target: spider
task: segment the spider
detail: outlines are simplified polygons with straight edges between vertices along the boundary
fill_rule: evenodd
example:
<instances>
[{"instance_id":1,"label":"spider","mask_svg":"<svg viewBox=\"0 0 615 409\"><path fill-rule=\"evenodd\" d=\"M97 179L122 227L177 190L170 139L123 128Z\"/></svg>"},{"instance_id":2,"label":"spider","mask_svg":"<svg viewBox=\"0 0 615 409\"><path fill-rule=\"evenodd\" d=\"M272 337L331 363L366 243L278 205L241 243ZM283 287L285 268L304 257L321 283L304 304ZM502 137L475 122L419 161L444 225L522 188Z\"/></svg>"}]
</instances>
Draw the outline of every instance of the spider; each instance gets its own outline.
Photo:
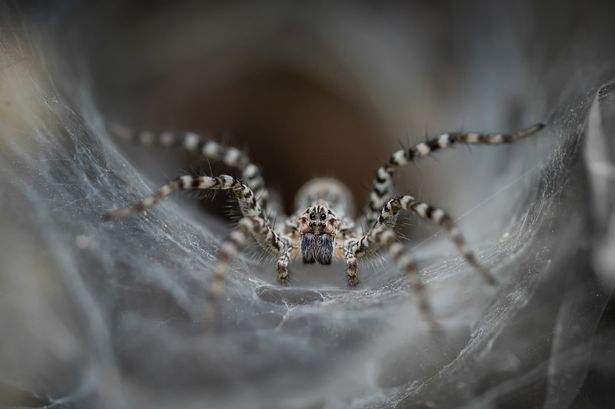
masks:
<instances>
[{"instance_id":1,"label":"spider","mask_svg":"<svg viewBox=\"0 0 615 409\"><path fill-rule=\"evenodd\" d=\"M258 167L239 149L225 146L195 133L136 131L116 124L110 126L110 132L123 139L135 140L144 145L158 144L164 147L182 147L188 151L200 153L209 160L219 161L241 173L240 179L229 175L209 176L183 175L172 180L150 196L144 198L134 206L106 213L105 220L118 220L153 207L163 199L180 190L222 190L231 194L237 201L242 216L221 247L210 288L208 315L211 315L212 306L223 292L225 275L232 257L236 256L250 236L267 252L277 257L277 275L280 283L287 283L289 275L288 264L299 256L305 264L317 263L327 265L338 259L345 261L348 284L353 287L359 282L357 260L369 256L382 248L393 259L400 270L408 273L422 315L433 327L437 325L413 259L393 229L399 212L405 211L438 224L444 228L464 259L479 272L488 283L495 284L495 278L479 262L450 216L443 210L418 200L410 195L394 196L392 183L395 170L413 161L458 144L508 144L525 138L543 129L544 125L540 123L511 134L445 133L409 148L398 150L391 155L387 163L378 168L365 209L357 219L353 219L354 209L351 193L343 183L333 178L321 177L310 180L298 191L295 200L295 212L289 216L283 215L279 206L272 200ZM277 226L273 221L281 218L285 222ZM365 232L360 230L360 226L366 226Z\"/></svg>"}]
</instances>

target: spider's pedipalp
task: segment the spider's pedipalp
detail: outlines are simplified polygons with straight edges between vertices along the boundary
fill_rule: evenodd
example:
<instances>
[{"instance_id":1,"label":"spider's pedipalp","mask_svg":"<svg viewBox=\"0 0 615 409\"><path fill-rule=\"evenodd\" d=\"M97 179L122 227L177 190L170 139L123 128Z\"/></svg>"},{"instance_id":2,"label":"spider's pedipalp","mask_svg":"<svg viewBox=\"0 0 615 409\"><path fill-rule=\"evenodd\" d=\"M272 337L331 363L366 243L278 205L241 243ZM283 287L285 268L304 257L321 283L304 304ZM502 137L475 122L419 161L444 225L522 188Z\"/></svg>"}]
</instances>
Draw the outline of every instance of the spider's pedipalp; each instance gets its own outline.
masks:
<instances>
[{"instance_id":1,"label":"spider's pedipalp","mask_svg":"<svg viewBox=\"0 0 615 409\"><path fill-rule=\"evenodd\" d=\"M534 134L544 128L544 124L539 123L533 126L517 132L508 134L489 134L456 132L450 133L444 133L436 137L427 140L407 149L398 150L391 155L387 164L380 167L372 184L372 188L364 214L364 218L369 228L376 220L384 204L393 196L393 175L396 168L406 165L416 159L425 157L440 149L445 149L459 143L464 144L509 144Z\"/></svg>"}]
</instances>

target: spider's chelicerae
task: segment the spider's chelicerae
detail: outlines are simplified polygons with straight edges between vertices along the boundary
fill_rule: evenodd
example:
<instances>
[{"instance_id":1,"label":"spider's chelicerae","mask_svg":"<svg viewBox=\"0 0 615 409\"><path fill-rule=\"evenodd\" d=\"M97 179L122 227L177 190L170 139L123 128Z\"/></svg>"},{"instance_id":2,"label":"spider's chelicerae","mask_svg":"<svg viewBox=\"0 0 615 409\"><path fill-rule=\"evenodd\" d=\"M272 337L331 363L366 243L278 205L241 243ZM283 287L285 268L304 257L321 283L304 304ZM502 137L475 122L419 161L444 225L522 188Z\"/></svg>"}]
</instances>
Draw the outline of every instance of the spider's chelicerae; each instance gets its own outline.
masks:
<instances>
[{"instance_id":1,"label":"spider's chelicerae","mask_svg":"<svg viewBox=\"0 0 615 409\"><path fill-rule=\"evenodd\" d=\"M422 315L431 323L436 324L414 262L405 245L400 242L393 228L400 211L407 211L421 218L432 221L444 227L461 254L490 284L495 282L493 276L479 263L450 216L443 210L420 201L411 195L393 196L393 172L399 167L443 149L459 144L509 144L540 131L545 125L539 124L512 134L445 133L409 148L396 151L390 157L388 162L377 170L367 205L361 215L355 219L350 191L340 181L330 178L318 178L308 181L296 194L295 211L291 216L282 215L279 206L272 202L259 169L245 154L236 148L222 146L217 142L194 133L135 131L116 125L111 127L111 132L123 139L133 139L145 145L159 144L165 147L179 146L193 152L199 152L209 160L219 161L241 173L241 178L225 175L213 176L180 176L165 184L160 190L131 207L108 213L106 219L113 220L120 219L155 206L159 201L179 190L227 190L237 200L242 217L221 247L210 290L211 294L210 303L218 299L224 288L224 277L231 259L251 235L263 249L277 257L277 272L279 281L285 283L289 277L288 266L293 259L300 257L304 263L330 264L335 260L344 260L349 286L358 284L357 260L371 255L383 248L402 271L408 273L417 296ZM276 225L273 221L283 219L284 223ZM367 226L363 233L359 226Z\"/></svg>"}]
</instances>

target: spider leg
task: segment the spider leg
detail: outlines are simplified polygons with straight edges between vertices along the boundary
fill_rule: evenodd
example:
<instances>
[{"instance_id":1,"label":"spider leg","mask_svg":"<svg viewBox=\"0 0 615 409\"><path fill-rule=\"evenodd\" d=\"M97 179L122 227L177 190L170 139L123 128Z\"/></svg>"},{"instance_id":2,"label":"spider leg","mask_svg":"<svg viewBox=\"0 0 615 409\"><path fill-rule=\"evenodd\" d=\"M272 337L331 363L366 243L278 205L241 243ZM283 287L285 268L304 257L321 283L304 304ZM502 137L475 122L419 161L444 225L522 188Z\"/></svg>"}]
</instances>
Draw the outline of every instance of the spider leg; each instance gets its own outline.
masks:
<instances>
[{"instance_id":1,"label":"spider leg","mask_svg":"<svg viewBox=\"0 0 615 409\"><path fill-rule=\"evenodd\" d=\"M387 202L383 208L372 230L362 237L358 244L359 250L369 248L370 244L376 240L374 236L380 228L390 225L395 219L400 210L407 210L422 218L436 223L445 228L447 232L464 259L478 271L489 284L495 284L496 280L478 261L459 230L448 214L443 210L422 202L418 201L412 196L408 195L404 195L393 199Z\"/></svg>"},{"instance_id":2,"label":"spider leg","mask_svg":"<svg viewBox=\"0 0 615 409\"><path fill-rule=\"evenodd\" d=\"M225 242L222 244L220 252L218 253L217 262L209 289L209 296L205 308L205 320L211 321L215 318L217 302L224 292L225 278L231 258L237 255L241 247L245 242L250 234L257 235L257 224L249 217L243 217L238 223L236 229L231 232Z\"/></svg>"},{"instance_id":3,"label":"spider leg","mask_svg":"<svg viewBox=\"0 0 615 409\"><path fill-rule=\"evenodd\" d=\"M372 247L378 248L383 247L399 268L408 274L413 288L418 300L420 311L425 320L428 322L432 329L437 330L439 326L434 316L432 309L425 292L425 287L420 278L415 264L406 247L396 239L396 233L389 227L383 224L371 230L370 238ZM347 273L350 281L352 279L358 280L356 274L356 258L363 257L369 254L366 249L361 247L360 241L351 240L348 241L348 250L346 258L347 262Z\"/></svg>"},{"instance_id":4,"label":"spider leg","mask_svg":"<svg viewBox=\"0 0 615 409\"><path fill-rule=\"evenodd\" d=\"M346 264L346 273L348 281L348 286L356 286L359 282L357 271L358 270L356 253L354 244L356 243L352 240L345 245L344 246L344 257Z\"/></svg>"},{"instance_id":5,"label":"spider leg","mask_svg":"<svg viewBox=\"0 0 615 409\"><path fill-rule=\"evenodd\" d=\"M209 296L205 310L205 319L211 321L215 316L217 303L224 291L225 277L232 257L236 257L250 234L260 243L266 243L263 247L276 250L271 252L279 256L278 265L278 272L280 281L285 281L288 277L288 273L286 269L289 260L289 256L291 248L286 237L276 238L275 232L269 228L266 220L259 217L246 216L240 219L237 226L229 235L223 244L217 258L218 261L213 275L211 284L209 288ZM283 271L281 271L280 260L286 260L286 264L283 265Z\"/></svg>"},{"instance_id":6,"label":"spider leg","mask_svg":"<svg viewBox=\"0 0 615 409\"><path fill-rule=\"evenodd\" d=\"M108 213L104 216L104 220L118 220L143 211L154 206L163 199L175 192L181 190L231 190L238 201L241 212L244 217L251 218L254 223L258 224L258 229L252 231L257 242L266 250L277 256L285 248L287 239L275 232L269 220L260 207L251 189L241 181L228 175L223 175L215 177L201 176L191 176L187 175L176 178L164 186L154 194L143 199L133 207L125 208Z\"/></svg>"},{"instance_id":7,"label":"spider leg","mask_svg":"<svg viewBox=\"0 0 615 409\"><path fill-rule=\"evenodd\" d=\"M213 305L223 292L224 280L230 258L236 255L239 249L251 233L260 246L272 254L279 256L283 263L290 254L290 240L285 236L280 236L271 226L269 220L263 213L251 189L244 183L228 175L222 175L217 177L199 176L182 176L175 179L165 185L154 194L143 199L135 206L118 210L105 215L106 220L118 220L143 211L154 206L163 199L175 192L181 190L207 189L214 190L231 190L238 201L240 209L244 217L240 220L236 229L232 231L227 239L223 244L220 252L211 287L211 301L205 310L209 319L214 311ZM286 279L288 275L285 264L281 266L278 262L278 272L281 280Z\"/></svg>"},{"instance_id":8,"label":"spider leg","mask_svg":"<svg viewBox=\"0 0 615 409\"><path fill-rule=\"evenodd\" d=\"M241 178L254 193L258 203L263 210L274 218L279 207L270 202L271 197L266 187L260 169L252 163L247 155L239 149L222 145L210 137L191 132L174 132L168 131L156 132L145 130L134 130L116 123L112 123L107 126L111 133L121 139L129 141L135 141L145 146L158 145L166 148L181 147L189 152L200 153L207 159L221 162L230 168L236 169L241 172Z\"/></svg>"},{"instance_id":9,"label":"spider leg","mask_svg":"<svg viewBox=\"0 0 615 409\"><path fill-rule=\"evenodd\" d=\"M460 143L465 144L508 144L525 138L536 133L544 128L544 124L537 124L526 129L510 134L490 134L468 133L445 133L427 140L407 149L398 150L391 155L387 164L380 167L373 182L368 204L365 209L363 217L367 224L368 228L373 225L385 203L392 198L393 191L392 178L396 169L420 158L426 157L438 150L448 148Z\"/></svg>"},{"instance_id":10,"label":"spider leg","mask_svg":"<svg viewBox=\"0 0 615 409\"><path fill-rule=\"evenodd\" d=\"M288 269L288 265L291 259L292 248L289 244L291 240L287 240L285 243L285 247L279 253L277 261L277 267L278 279L282 284L286 284L289 276Z\"/></svg>"},{"instance_id":11,"label":"spider leg","mask_svg":"<svg viewBox=\"0 0 615 409\"><path fill-rule=\"evenodd\" d=\"M239 180L229 175L221 175L216 177L202 176L196 176L185 175L176 178L164 185L154 194L144 198L133 207L125 208L108 213L103 217L107 220L118 220L143 211L153 207L163 199L176 192L182 190L229 190L234 193L238 201L241 211L244 216L262 216L262 211L252 190L245 184Z\"/></svg>"}]
</instances>

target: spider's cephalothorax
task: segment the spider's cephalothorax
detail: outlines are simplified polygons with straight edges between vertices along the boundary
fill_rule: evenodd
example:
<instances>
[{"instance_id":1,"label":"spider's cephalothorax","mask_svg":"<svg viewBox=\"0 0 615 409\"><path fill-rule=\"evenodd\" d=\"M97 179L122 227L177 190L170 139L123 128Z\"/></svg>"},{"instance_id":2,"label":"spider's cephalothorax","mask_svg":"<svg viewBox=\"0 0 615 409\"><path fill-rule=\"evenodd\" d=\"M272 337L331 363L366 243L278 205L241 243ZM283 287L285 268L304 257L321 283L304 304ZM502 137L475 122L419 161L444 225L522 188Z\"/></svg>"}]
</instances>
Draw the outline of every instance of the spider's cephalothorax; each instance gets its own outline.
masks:
<instances>
[{"instance_id":1,"label":"spider's cephalothorax","mask_svg":"<svg viewBox=\"0 0 615 409\"><path fill-rule=\"evenodd\" d=\"M300 250L303 262L309 264L316 262L323 264L331 264L336 250L336 239L342 220L339 216L343 216L352 210L352 200L350 192L341 182L331 178L315 178L306 183L299 191L296 198L297 215L289 219L290 230L300 237Z\"/></svg>"},{"instance_id":2,"label":"spider's cephalothorax","mask_svg":"<svg viewBox=\"0 0 615 409\"><path fill-rule=\"evenodd\" d=\"M301 251L303 263L310 264L317 262L321 264L331 264L337 231L338 222L334 213L327 206L326 202L320 202L306 209L299 220L299 230L301 238Z\"/></svg>"},{"instance_id":3,"label":"spider's cephalothorax","mask_svg":"<svg viewBox=\"0 0 615 409\"><path fill-rule=\"evenodd\" d=\"M539 124L511 134L445 133L409 148L394 152L387 163L377 170L365 211L356 221L351 218L354 211L350 191L340 182L331 178L316 178L305 184L297 194L295 206L297 211L287 218L278 211L281 207L271 201L258 167L251 163L247 156L235 148L227 147L193 133L134 131L114 125L111 132L125 139L135 139L146 145L157 143L165 147L180 146L189 151L200 153L210 160L217 160L241 173L240 179L225 174L216 177L202 176L181 176L164 185L158 192L142 200L135 206L108 213L106 219L120 219L152 207L177 190L223 190L231 192L238 202L242 217L221 247L211 286L208 312L223 290L224 277L230 261L251 234L263 249L277 257L278 279L287 283L289 262L300 255L304 263L330 264L335 260L343 260L346 265L346 274L350 285L358 284L357 259L369 256L381 248L393 259L400 270L408 273L418 298L421 312L432 325L436 325L412 257L393 229L398 213L405 211L438 224L445 229L463 257L490 283L496 282L489 272L479 263L450 216L443 210L417 200L412 195L394 196L392 180L396 168L457 144L508 144L524 138L541 130L545 126ZM272 220L285 219L284 223L275 225ZM362 233L356 226L364 226Z\"/></svg>"}]
</instances>

